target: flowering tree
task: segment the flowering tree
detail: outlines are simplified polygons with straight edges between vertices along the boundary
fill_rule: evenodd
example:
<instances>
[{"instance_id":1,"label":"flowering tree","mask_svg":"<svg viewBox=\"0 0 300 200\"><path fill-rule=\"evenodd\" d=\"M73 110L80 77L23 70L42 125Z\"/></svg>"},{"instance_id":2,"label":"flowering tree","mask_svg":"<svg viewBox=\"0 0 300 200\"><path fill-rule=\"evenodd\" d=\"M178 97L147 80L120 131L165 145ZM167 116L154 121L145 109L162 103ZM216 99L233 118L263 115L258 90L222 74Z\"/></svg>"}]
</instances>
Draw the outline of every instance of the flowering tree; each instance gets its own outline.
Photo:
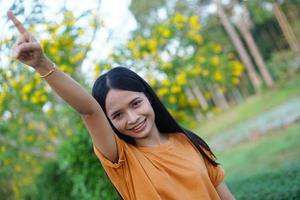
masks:
<instances>
[{"instance_id":1,"label":"flowering tree","mask_svg":"<svg viewBox=\"0 0 300 200\"><path fill-rule=\"evenodd\" d=\"M200 117L209 111L217 112L221 109L226 107L226 99L225 95L238 85L244 69L243 65L231 54L223 53L221 44L211 41L205 41L201 34L201 25L197 16L185 16L179 13L176 13L167 19L155 24L151 28L138 33L134 34L126 46L118 49L112 54L110 62L103 62L98 67L106 68L111 64L116 62L131 66L138 71L145 74L145 77L174 116L181 122L192 126L196 125L190 117ZM192 124L187 122L193 122Z\"/></svg>"},{"instance_id":2,"label":"flowering tree","mask_svg":"<svg viewBox=\"0 0 300 200\"><path fill-rule=\"evenodd\" d=\"M67 106L56 96L50 93L50 89L36 73L19 63L9 61L1 66L0 107L0 161L1 175L0 185L2 182L2 177L7 181L3 186L0 195L13 195L15 199L22 199L24 194L25 188L32 186L35 176L42 172L42 161L56 159L56 153L58 145L78 132L77 127L70 124L77 124L81 121L79 116ZM47 55L65 72L80 81L80 67L87 53L90 49L90 43L82 41L83 34L88 35L92 38L97 26L93 23L84 29L76 24L81 18L75 17L72 11L65 10L60 21L53 21L34 23L28 29L34 33L40 33L41 43L45 50ZM12 45L15 38L9 36L2 40L2 53L9 57L8 50ZM94 16L90 14L81 16L90 19L92 22L96 22Z\"/></svg>"}]
</instances>

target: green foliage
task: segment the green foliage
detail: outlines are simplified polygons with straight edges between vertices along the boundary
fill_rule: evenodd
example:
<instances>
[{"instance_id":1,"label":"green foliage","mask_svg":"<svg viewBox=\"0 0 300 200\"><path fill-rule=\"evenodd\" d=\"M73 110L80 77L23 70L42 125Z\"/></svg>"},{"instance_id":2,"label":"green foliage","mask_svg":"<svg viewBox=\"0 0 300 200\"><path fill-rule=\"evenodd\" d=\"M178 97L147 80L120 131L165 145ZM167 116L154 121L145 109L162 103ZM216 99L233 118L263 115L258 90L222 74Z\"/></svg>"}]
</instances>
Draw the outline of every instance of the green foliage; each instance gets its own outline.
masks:
<instances>
[{"instance_id":1,"label":"green foliage","mask_svg":"<svg viewBox=\"0 0 300 200\"><path fill-rule=\"evenodd\" d=\"M82 123L81 123L76 127L78 131L73 137L66 141L64 143L58 151L58 158L57 160L46 163L43 168L43 172L37 177L35 183L36 185L33 194L27 194L28 198L39 200L66 200L70 199L79 200L118 199L118 196L114 188L110 182L99 161L93 152L91 140L87 132Z\"/></svg>"},{"instance_id":2,"label":"green foliage","mask_svg":"<svg viewBox=\"0 0 300 200\"><path fill-rule=\"evenodd\" d=\"M267 62L267 66L273 76L277 79L287 79L293 77L300 69L300 60L299 56L295 53L289 50L283 50L285 51L280 51L272 54L272 55L271 59Z\"/></svg>"},{"instance_id":3,"label":"green foliage","mask_svg":"<svg viewBox=\"0 0 300 200\"><path fill-rule=\"evenodd\" d=\"M35 176L41 173L42 169L41 164L47 159L53 159L57 146L65 140L71 138L77 127L71 125L79 123L80 117L54 94L50 93L50 89L34 70L30 69L19 62L13 60L10 55L10 51L16 38L17 34L2 35L5 37L1 42L1 56L7 59L0 68L1 77L0 96L0 166L1 172L0 181L1 187L3 182L9 180L9 184L5 184L0 191L0 197L5 196L9 192L14 199L23 199L25 192L30 194L32 190L33 180ZM19 18L24 24L26 28L35 35L45 49L46 54L57 64L60 69L73 77L80 82L82 82L82 74L79 74L81 65L87 54L90 49L90 44L82 39L84 32L88 33L95 32L95 24L91 25L84 25L84 29L76 23L83 18L90 19L94 17L94 12L89 12L78 17L74 16L73 12L65 8L61 18L46 20L43 17L44 5L39 0L32 3L32 7L28 7L24 8L24 1L20 1L15 2L11 8L15 14L20 14ZM9 28L12 33L16 32L15 27L10 26ZM24 16L25 13L30 13L29 16Z\"/></svg>"},{"instance_id":4,"label":"green foliage","mask_svg":"<svg viewBox=\"0 0 300 200\"><path fill-rule=\"evenodd\" d=\"M299 165L292 165L276 171L258 174L249 178L232 181L227 183L229 186L236 198L236 199L245 200L295 200L300 198L300 169Z\"/></svg>"}]
</instances>

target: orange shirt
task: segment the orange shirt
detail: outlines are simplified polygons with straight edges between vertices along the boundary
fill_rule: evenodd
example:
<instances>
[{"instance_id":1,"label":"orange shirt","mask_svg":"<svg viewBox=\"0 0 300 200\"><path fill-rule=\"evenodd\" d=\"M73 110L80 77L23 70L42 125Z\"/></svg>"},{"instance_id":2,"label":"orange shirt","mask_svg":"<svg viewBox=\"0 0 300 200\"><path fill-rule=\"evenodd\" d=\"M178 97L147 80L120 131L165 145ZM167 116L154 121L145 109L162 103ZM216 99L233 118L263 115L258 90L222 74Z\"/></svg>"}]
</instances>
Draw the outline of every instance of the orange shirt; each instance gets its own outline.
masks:
<instances>
[{"instance_id":1,"label":"orange shirt","mask_svg":"<svg viewBox=\"0 0 300 200\"><path fill-rule=\"evenodd\" d=\"M127 143L115 136L117 144L119 159L117 163L113 163L104 157L102 153L94 146L95 153L101 162L110 179L124 200L213 200L220 200L215 188L224 180L224 171L220 166L215 167L206 161L185 135L181 133L175 133L169 134L169 138L167 142L157 147L137 147Z\"/></svg>"}]
</instances>

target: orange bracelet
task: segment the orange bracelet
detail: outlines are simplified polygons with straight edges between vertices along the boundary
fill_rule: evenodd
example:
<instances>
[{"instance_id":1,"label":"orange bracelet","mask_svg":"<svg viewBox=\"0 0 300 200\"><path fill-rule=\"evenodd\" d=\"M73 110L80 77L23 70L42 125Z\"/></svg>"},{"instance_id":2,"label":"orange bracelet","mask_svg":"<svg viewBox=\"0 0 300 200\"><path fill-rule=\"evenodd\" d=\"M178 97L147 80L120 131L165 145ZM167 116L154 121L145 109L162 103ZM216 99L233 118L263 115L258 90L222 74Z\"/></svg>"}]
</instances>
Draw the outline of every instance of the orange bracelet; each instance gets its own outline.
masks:
<instances>
[{"instance_id":1,"label":"orange bracelet","mask_svg":"<svg viewBox=\"0 0 300 200\"><path fill-rule=\"evenodd\" d=\"M44 78L50 75L55 71L55 67L53 67L49 72L44 75L39 76L42 78Z\"/></svg>"}]
</instances>

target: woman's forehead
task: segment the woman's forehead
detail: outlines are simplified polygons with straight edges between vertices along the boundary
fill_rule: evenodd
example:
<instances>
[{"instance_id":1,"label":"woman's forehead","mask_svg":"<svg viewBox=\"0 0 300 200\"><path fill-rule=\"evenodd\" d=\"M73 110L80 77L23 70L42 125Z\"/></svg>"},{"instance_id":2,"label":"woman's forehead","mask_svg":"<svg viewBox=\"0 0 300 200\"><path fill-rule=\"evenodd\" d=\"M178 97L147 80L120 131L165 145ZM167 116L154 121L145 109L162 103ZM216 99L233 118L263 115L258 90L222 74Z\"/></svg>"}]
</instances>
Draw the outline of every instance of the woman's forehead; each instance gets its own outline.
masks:
<instances>
[{"instance_id":1,"label":"woman's forehead","mask_svg":"<svg viewBox=\"0 0 300 200\"><path fill-rule=\"evenodd\" d=\"M124 90L114 89L110 89L106 97L105 104L106 109L107 113L112 111L117 110L127 105L134 99L138 97L142 97L146 96L141 92L137 92Z\"/></svg>"}]
</instances>

